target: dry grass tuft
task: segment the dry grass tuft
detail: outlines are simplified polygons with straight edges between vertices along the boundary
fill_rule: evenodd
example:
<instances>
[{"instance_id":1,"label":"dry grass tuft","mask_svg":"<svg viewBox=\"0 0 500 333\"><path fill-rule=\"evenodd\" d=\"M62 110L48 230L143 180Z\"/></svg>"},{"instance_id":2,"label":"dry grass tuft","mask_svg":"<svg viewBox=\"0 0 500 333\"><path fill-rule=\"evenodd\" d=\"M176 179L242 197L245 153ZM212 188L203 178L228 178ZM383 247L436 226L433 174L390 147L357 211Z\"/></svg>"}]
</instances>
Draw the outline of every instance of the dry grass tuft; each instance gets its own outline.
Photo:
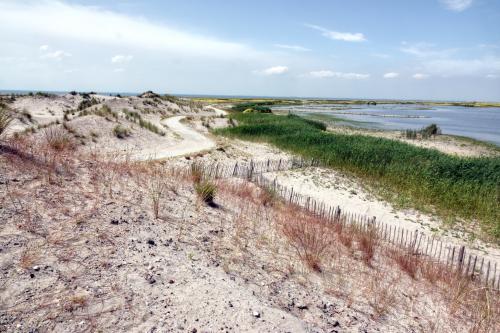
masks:
<instances>
[{"instance_id":1,"label":"dry grass tuft","mask_svg":"<svg viewBox=\"0 0 500 333\"><path fill-rule=\"evenodd\" d=\"M147 186L148 190L152 203L152 208L154 216L157 220L159 218L160 208L161 202L168 188L168 175L166 171L162 166L158 165L152 165L147 178Z\"/></svg>"},{"instance_id":2,"label":"dry grass tuft","mask_svg":"<svg viewBox=\"0 0 500 333\"><path fill-rule=\"evenodd\" d=\"M318 272L322 272L322 263L328 251L329 247L335 243L331 226L326 221L306 213L300 207L290 205L287 210L282 212L278 218L280 218L279 222L282 232L287 238L291 247L295 249L296 253L301 260L311 269Z\"/></svg>"},{"instance_id":3,"label":"dry grass tuft","mask_svg":"<svg viewBox=\"0 0 500 333\"><path fill-rule=\"evenodd\" d=\"M412 279L416 279L418 271L421 261L417 256L410 253L406 253L399 250L392 249L388 251L389 256L393 258L393 259L397 264L401 270L408 274Z\"/></svg>"},{"instance_id":4,"label":"dry grass tuft","mask_svg":"<svg viewBox=\"0 0 500 333\"><path fill-rule=\"evenodd\" d=\"M44 135L45 141L48 147L53 150L60 152L74 150L76 147L76 145L72 138L66 133L66 131L61 128L53 126L51 126L44 129Z\"/></svg>"},{"instance_id":5,"label":"dry grass tuft","mask_svg":"<svg viewBox=\"0 0 500 333\"><path fill-rule=\"evenodd\" d=\"M369 226L365 229L360 229L359 227L356 231L358 249L362 252L362 259L368 266L372 266L372 260L374 257L377 245L378 245L378 236L375 227Z\"/></svg>"}]
</instances>

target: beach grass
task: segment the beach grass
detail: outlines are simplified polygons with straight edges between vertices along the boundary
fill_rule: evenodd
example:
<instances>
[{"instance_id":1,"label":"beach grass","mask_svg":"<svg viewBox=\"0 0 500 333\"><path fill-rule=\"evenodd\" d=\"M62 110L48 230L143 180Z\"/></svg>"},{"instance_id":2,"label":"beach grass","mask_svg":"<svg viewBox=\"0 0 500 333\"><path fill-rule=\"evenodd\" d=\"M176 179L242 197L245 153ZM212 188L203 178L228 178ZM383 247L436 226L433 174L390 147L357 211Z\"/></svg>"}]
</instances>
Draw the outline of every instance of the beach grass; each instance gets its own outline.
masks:
<instances>
[{"instance_id":1,"label":"beach grass","mask_svg":"<svg viewBox=\"0 0 500 333\"><path fill-rule=\"evenodd\" d=\"M357 176L372 185L381 193L389 193L392 198L399 201L405 197L416 208L429 208L446 220L456 218L466 221L478 221L482 230L481 236L491 238L498 242L500 238L500 157L464 158L445 154L435 150L418 147L400 141L361 135L349 135L326 132L323 123L293 115L283 116L268 114L248 113L250 114L234 113L229 116L237 120L239 126L216 130L218 134L250 140L268 142L280 148L304 157L318 160L323 166L337 169Z\"/></svg>"}]
</instances>

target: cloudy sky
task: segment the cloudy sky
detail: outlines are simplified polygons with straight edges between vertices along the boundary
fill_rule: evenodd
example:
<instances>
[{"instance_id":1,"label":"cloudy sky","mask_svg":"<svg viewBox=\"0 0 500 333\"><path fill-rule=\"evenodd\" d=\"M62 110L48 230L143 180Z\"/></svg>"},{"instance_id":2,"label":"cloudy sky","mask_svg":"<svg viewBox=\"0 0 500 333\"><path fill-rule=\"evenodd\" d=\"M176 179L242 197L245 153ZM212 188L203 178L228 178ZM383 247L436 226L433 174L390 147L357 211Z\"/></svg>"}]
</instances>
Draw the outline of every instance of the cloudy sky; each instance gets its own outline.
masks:
<instances>
[{"instance_id":1,"label":"cloudy sky","mask_svg":"<svg viewBox=\"0 0 500 333\"><path fill-rule=\"evenodd\" d=\"M0 0L0 89L35 90L88 90L112 92L136 92L151 90L163 93L235 95L332 97L342 98L385 98L500 101L500 1L496 0L326 0L322 1L276 0L202 0L126 1Z\"/></svg>"}]
</instances>

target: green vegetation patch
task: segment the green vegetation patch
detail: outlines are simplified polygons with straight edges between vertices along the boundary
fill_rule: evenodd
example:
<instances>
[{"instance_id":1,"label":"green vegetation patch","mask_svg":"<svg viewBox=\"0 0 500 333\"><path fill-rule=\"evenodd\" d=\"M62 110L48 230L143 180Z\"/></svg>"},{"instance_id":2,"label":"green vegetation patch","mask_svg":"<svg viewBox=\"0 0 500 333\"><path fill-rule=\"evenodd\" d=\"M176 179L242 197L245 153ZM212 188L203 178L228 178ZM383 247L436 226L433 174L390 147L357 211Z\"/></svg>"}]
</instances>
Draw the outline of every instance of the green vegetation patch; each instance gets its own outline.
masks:
<instances>
[{"instance_id":1,"label":"green vegetation patch","mask_svg":"<svg viewBox=\"0 0 500 333\"><path fill-rule=\"evenodd\" d=\"M281 148L308 158L313 158L320 161L322 165L351 173L375 184L381 193L389 191L394 201L408 198L414 207L434 207L437 213L445 218L456 217L480 221L484 232L497 240L500 238L500 157L478 158L462 158L445 154L434 150L422 148L394 140L360 135L347 135L325 132L325 124L293 115L281 116L270 114L248 113L235 113L230 116L238 121L239 126L217 130L218 134L252 140L269 142Z\"/></svg>"},{"instance_id":2,"label":"green vegetation patch","mask_svg":"<svg viewBox=\"0 0 500 333\"><path fill-rule=\"evenodd\" d=\"M275 103L271 101L268 101L264 102L255 102L241 103L237 104L232 107L232 110L238 112L250 113L254 112L259 113L271 113L271 109L269 106L274 104Z\"/></svg>"},{"instance_id":3,"label":"green vegetation patch","mask_svg":"<svg viewBox=\"0 0 500 333\"><path fill-rule=\"evenodd\" d=\"M127 109L123 109L123 113L125 114L126 119L133 122L138 123L140 127L144 128L158 135L163 136L165 135L165 132L161 131L156 125L142 118L142 117L138 112L132 111L128 111Z\"/></svg>"},{"instance_id":4,"label":"green vegetation patch","mask_svg":"<svg viewBox=\"0 0 500 333\"><path fill-rule=\"evenodd\" d=\"M124 139L130 136L131 135L131 131L127 128L123 127L120 125L116 125L113 129L113 133L116 137L120 139Z\"/></svg>"}]
</instances>

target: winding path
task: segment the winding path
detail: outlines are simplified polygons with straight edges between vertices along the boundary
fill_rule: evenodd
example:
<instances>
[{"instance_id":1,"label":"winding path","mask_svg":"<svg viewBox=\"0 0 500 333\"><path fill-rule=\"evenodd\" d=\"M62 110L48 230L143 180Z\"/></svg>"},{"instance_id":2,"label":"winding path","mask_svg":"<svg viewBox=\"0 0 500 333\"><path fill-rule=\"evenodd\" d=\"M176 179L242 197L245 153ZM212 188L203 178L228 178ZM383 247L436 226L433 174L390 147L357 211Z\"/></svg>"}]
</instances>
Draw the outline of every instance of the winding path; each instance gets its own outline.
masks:
<instances>
[{"instance_id":1,"label":"winding path","mask_svg":"<svg viewBox=\"0 0 500 333\"><path fill-rule=\"evenodd\" d=\"M214 141L193 129L181 123L181 120L185 119L187 116L174 116L163 121L163 124L167 126L171 130L182 138L182 141L168 148L167 150L160 152L159 156L155 157L159 159L195 153L198 152L214 148L216 145Z\"/></svg>"},{"instance_id":2,"label":"winding path","mask_svg":"<svg viewBox=\"0 0 500 333\"><path fill-rule=\"evenodd\" d=\"M168 127L172 131L179 136L183 140L173 145L168 145L164 147L155 147L154 153L147 151L143 151L134 158L141 160L155 159L155 160L191 154L211 149L217 146L213 140L180 122L187 117L185 116L173 116L162 121L162 124ZM227 115L225 111L218 109L212 106L208 106L205 108L214 111L218 115Z\"/></svg>"}]
</instances>

